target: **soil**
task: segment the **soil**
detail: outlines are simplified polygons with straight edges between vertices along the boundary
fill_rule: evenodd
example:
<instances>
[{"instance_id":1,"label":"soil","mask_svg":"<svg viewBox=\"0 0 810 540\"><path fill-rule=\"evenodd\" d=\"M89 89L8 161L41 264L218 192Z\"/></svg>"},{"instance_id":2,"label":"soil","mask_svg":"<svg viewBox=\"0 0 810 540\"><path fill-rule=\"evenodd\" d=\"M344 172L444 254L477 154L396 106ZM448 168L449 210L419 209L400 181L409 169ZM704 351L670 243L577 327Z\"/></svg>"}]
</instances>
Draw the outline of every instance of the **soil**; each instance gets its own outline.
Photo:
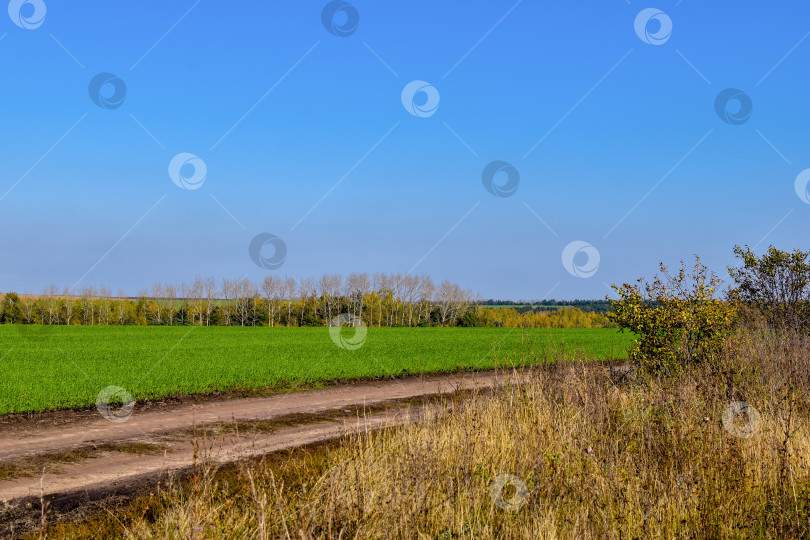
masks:
<instances>
[{"instance_id":1,"label":"soil","mask_svg":"<svg viewBox=\"0 0 810 540\"><path fill-rule=\"evenodd\" d=\"M125 421L113 422L92 411L72 411L40 414L13 418L0 422L0 498L7 514L20 505L31 507L31 500L63 500L128 490L155 481L163 475L191 468L204 450L207 459L215 463L227 463L250 457L336 438L350 432L370 430L417 420L423 413L428 401L415 398L494 388L508 381L511 376L497 370L367 382L260 397L211 399L202 402L153 404L146 408L137 408Z\"/></svg>"}]
</instances>

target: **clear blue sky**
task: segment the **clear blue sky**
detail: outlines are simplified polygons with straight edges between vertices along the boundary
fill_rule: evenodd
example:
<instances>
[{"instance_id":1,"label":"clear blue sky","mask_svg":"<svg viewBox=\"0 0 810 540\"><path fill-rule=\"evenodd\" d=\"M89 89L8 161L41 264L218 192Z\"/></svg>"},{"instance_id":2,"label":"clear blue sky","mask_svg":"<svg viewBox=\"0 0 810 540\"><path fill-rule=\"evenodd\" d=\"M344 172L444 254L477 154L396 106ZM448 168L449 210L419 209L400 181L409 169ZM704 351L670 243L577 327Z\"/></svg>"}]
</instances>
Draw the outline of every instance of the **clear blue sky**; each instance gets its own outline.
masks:
<instances>
[{"instance_id":1,"label":"clear blue sky","mask_svg":"<svg viewBox=\"0 0 810 540\"><path fill-rule=\"evenodd\" d=\"M793 181L810 163L810 100L808 93L810 6L805 2L758 3L681 1L513 2L354 1L333 19L339 29L353 6L360 18L356 29L344 38L328 32L321 20L325 2L212 1L44 2L48 9L40 26L34 4L22 5L23 29L8 16L0 19L0 164L0 291L39 292L46 285L102 284L134 294L154 281L190 281L197 275L261 280L267 271L304 277L330 272L414 272L449 278L490 298L603 298L609 285L652 273L659 260L672 264L697 252L717 271L731 263L735 243L808 249L810 206L797 195ZM278 270L260 269L247 254L251 239L260 233L276 234L287 245L287 257ZM172 182L167 169L172 158L182 152L198 155L208 169L204 182L187 191ZM742 90L754 105L749 120L737 125L724 122L715 111L715 97L728 87ZM496 159L511 164L520 176L514 195L498 198L482 186L482 170ZM127 85L124 101L116 108L101 108L89 97L88 84L99 73L113 73ZM414 79L432 84L441 99L436 109L419 118L403 108L401 92ZM672 21L672 33L659 44L646 43L633 28L638 12L654 6ZM563 248L576 241L592 245L600 257L594 272L581 250L567 270L562 261ZM661 17L641 26L655 39Z\"/></svg>"}]
</instances>

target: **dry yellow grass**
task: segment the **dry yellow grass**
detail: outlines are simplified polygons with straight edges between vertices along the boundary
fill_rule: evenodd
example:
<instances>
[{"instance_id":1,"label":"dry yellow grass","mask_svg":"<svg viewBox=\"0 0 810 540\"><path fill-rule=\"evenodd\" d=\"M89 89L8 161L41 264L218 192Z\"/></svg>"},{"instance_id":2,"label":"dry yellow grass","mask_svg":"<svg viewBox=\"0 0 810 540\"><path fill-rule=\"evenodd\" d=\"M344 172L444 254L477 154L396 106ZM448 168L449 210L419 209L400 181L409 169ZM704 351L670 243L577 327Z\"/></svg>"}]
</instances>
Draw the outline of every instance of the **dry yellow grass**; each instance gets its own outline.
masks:
<instances>
[{"instance_id":1,"label":"dry yellow grass","mask_svg":"<svg viewBox=\"0 0 810 540\"><path fill-rule=\"evenodd\" d=\"M330 447L292 453L242 465L237 471L213 471L202 465L192 484L165 488L109 515L49 529L52 536L66 537L118 535L133 538L665 538L809 537L810 517L810 346L806 340L750 332L734 337L719 365L699 367L674 379L654 380L639 375L621 380L596 363L564 363L524 374L524 380L492 395L480 394L457 401L448 400L421 423L346 439ZM728 414L735 407L743 412L734 418Z\"/></svg>"}]
</instances>

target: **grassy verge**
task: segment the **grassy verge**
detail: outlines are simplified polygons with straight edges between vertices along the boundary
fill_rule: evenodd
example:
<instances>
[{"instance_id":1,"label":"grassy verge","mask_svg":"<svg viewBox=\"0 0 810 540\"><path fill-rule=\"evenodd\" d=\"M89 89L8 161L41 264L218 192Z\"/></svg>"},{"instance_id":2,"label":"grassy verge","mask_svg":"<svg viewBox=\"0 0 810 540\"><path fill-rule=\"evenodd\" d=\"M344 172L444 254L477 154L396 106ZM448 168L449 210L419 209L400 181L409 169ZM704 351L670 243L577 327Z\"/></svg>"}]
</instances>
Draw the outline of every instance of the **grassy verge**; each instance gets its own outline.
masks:
<instances>
[{"instance_id":1,"label":"grassy verge","mask_svg":"<svg viewBox=\"0 0 810 540\"><path fill-rule=\"evenodd\" d=\"M321 538L540 538L807 537L810 533L810 410L810 343L767 336L737 335L722 362L664 380L641 379L619 382L605 369L591 363L560 363L494 395L479 394L448 402L423 422L346 439L334 445L276 455L226 470L210 469L203 459L192 481L160 490L110 514L52 527L48 535L68 538L122 536L130 538L308 537Z\"/></svg>"}]
</instances>

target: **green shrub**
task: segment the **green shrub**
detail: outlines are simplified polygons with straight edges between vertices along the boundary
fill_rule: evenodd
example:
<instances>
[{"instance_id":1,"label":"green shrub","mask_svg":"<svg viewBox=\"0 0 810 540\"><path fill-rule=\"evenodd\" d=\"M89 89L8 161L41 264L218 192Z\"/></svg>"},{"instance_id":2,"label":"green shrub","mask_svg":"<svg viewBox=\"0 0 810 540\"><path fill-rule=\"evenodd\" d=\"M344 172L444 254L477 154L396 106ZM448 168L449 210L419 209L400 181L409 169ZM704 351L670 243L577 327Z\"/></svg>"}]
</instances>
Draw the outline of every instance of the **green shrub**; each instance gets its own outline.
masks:
<instances>
[{"instance_id":1,"label":"green shrub","mask_svg":"<svg viewBox=\"0 0 810 540\"><path fill-rule=\"evenodd\" d=\"M0 322L12 323L19 322L22 318L22 313L20 307L20 301L18 295L12 292L4 294L2 301L0 304Z\"/></svg>"},{"instance_id":2,"label":"green shrub","mask_svg":"<svg viewBox=\"0 0 810 540\"><path fill-rule=\"evenodd\" d=\"M810 328L810 253L797 249L792 252L782 251L772 246L761 257L757 257L749 247L735 246L734 253L742 262L742 267L729 267L729 272L736 285L730 294L747 308L759 313L771 328L778 330L791 330L799 332L807 332Z\"/></svg>"},{"instance_id":3,"label":"green shrub","mask_svg":"<svg viewBox=\"0 0 810 540\"><path fill-rule=\"evenodd\" d=\"M724 340L732 329L736 310L735 304L718 299L716 294L722 281L701 262L698 256L691 271L687 272L683 263L677 274L671 275L666 267L661 263L662 277L656 276L651 283L641 279L632 285L613 286L619 296L619 300L610 300L615 312L608 315L622 330L627 329L638 335L628 351L630 359L640 367L648 371L658 373L675 373L690 365L717 359L722 350Z\"/></svg>"}]
</instances>

